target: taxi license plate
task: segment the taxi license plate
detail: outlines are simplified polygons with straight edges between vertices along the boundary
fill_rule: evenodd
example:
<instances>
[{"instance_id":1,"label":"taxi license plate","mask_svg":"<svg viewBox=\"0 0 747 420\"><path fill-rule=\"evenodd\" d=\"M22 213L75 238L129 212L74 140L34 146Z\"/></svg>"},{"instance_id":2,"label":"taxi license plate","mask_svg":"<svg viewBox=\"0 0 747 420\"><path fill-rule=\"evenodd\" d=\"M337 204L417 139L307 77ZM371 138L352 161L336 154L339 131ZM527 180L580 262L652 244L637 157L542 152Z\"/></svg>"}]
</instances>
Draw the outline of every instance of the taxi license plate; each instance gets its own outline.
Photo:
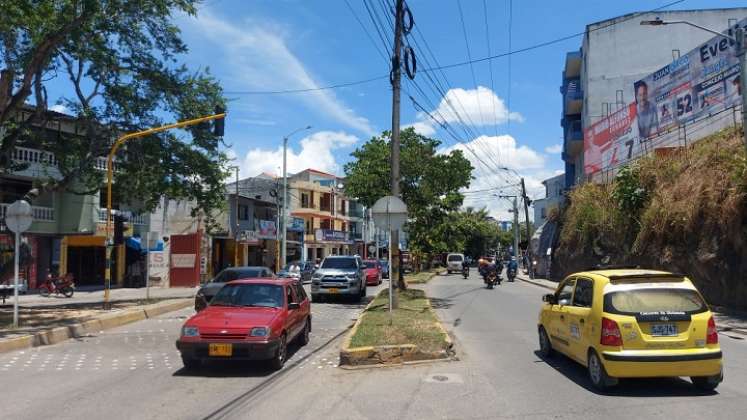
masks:
<instances>
[{"instance_id":1,"label":"taxi license plate","mask_svg":"<svg viewBox=\"0 0 747 420\"><path fill-rule=\"evenodd\" d=\"M332 288L328 289L329 293L331 294L335 294L339 293L339 290L336 288Z\"/></svg>"},{"instance_id":2,"label":"taxi license plate","mask_svg":"<svg viewBox=\"0 0 747 420\"><path fill-rule=\"evenodd\" d=\"M228 357L232 356L232 344L228 343L210 343L209 346L209 356L215 356Z\"/></svg>"},{"instance_id":3,"label":"taxi license plate","mask_svg":"<svg viewBox=\"0 0 747 420\"><path fill-rule=\"evenodd\" d=\"M676 324L653 324L651 327L651 336L677 336L678 334L677 328Z\"/></svg>"}]
</instances>

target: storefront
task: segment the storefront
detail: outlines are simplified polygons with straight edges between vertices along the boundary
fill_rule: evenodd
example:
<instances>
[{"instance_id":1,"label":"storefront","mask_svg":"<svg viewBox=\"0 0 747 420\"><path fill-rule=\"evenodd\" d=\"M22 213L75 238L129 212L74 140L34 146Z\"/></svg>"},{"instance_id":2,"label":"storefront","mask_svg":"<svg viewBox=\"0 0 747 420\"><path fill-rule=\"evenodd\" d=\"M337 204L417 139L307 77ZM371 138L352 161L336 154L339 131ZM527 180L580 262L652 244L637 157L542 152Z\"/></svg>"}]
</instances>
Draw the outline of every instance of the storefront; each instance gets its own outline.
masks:
<instances>
[{"instance_id":1,"label":"storefront","mask_svg":"<svg viewBox=\"0 0 747 420\"><path fill-rule=\"evenodd\" d=\"M308 260L313 261L321 260L327 256L332 255L351 255L356 253L354 242L349 239L349 232L324 229L316 229L314 237L314 241L310 241L305 245L307 250Z\"/></svg>"}]
</instances>

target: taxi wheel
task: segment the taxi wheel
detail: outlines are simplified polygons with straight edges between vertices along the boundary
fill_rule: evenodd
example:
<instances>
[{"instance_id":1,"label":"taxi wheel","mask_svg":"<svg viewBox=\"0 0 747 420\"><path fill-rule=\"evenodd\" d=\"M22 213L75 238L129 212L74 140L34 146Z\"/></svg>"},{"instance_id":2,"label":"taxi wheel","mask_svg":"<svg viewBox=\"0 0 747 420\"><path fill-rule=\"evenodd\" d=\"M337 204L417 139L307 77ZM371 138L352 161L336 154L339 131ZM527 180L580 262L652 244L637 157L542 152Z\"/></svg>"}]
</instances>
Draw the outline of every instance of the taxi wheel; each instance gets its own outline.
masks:
<instances>
[{"instance_id":1,"label":"taxi wheel","mask_svg":"<svg viewBox=\"0 0 747 420\"><path fill-rule=\"evenodd\" d=\"M593 386L598 390L603 391L613 386L617 385L618 379L608 376L604 367L596 352L593 349L589 351L588 358L588 368L589 376Z\"/></svg>"},{"instance_id":2,"label":"taxi wheel","mask_svg":"<svg viewBox=\"0 0 747 420\"><path fill-rule=\"evenodd\" d=\"M554 352L552 345L548 336L544 328L540 326L538 334L539 335L540 355L544 358L548 358L553 356Z\"/></svg>"},{"instance_id":3,"label":"taxi wheel","mask_svg":"<svg viewBox=\"0 0 747 420\"><path fill-rule=\"evenodd\" d=\"M286 340L287 338L285 334L283 334L280 339L279 345L275 355L271 361L271 365L274 370L278 370L282 369L284 365L286 360L287 344Z\"/></svg>"},{"instance_id":4,"label":"taxi wheel","mask_svg":"<svg viewBox=\"0 0 747 420\"><path fill-rule=\"evenodd\" d=\"M700 377L691 377L691 381L696 388L703 391L712 391L716 389L722 380L722 375L714 375L716 376Z\"/></svg>"}]
</instances>

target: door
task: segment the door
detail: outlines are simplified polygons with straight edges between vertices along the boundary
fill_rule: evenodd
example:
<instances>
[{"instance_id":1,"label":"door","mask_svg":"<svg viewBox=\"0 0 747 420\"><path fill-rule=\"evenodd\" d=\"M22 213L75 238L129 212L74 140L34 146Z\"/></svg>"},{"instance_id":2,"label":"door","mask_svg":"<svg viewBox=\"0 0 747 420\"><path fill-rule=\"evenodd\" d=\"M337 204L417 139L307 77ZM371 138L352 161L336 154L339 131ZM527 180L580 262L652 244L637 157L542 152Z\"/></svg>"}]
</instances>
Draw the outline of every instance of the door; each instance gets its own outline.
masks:
<instances>
[{"instance_id":1,"label":"door","mask_svg":"<svg viewBox=\"0 0 747 420\"><path fill-rule=\"evenodd\" d=\"M587 356L587 352L592 340L592 324L591 315L594 292L594 281L588 278L580 277L576 279L576 283L571 305L567 307L568 337L569 335L571 357L586 365Z\"/></svg>"},{"instance_id":2,"label":"door","mask_svg":"<svg viewBox=\"0 0 747 420\"><path fill-rule=\"evenodd\" d=\"M177 235L171 235L170 240L171 259L170 266L170 287L194 287L200 285L200 242L201 244L200 232L195 234Z\"/></svg>"},{"instance_id":3,"label":"door","mask_svg":"<svg viewBox=\"0 0 747 420\"><path fill-rule=\"evenodd\" d=\"M570 355L570 342L568 308L572 301L573 291L575 284L575 278L567 278L560 287L556 295L557 300L557 304L552 305L550 321L550 330L548 332L556 349L566 354Z\"/></svg>"}]
</instances>

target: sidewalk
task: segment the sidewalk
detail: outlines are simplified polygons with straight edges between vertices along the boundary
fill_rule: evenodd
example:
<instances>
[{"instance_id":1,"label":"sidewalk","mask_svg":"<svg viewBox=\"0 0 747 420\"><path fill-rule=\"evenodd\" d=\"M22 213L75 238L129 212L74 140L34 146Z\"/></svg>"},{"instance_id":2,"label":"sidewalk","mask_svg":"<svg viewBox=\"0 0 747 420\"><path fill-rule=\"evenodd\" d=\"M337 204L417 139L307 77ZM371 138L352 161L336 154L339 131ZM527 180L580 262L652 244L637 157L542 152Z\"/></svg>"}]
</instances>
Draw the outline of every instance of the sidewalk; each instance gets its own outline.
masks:
<instances>
[{"instance_id":1,"label":"sidewalk","mask_svg":"<svg viewBox=\"0 0 747 420\"><path fill-rule=\"evenodd\" d=\"M19 306L27 308L39 308L49 306L74 306L84 304L103 303L104 299L104 292L103 288L98 288L94 289L76 289L75 294L70 299L60 295L53 295L46 297L36 294L19 295ZM173 288L151 287L149 293L150 299L157 300L183 298L191 298L196 294L197 288ZM146 298L146 288L117 288L110 290L110 302L117 302L143 300ZM13 298L11 295L6 301L4 305L0 304L0 308L13 306Z\"/></svg>"},{"instance_id":2,"label":"sidewalk","mask_svg":"<svg viewBox=\"0 0 747 420\"><path fill-rule=\"evenodd\" d=\"M718 307L712 307L712 309L718 329L723 332L731 332L743 335L747 335L747 313L735 311L731 311L726 308ZM557 288L558 283L556 282L544 279L529 279L527 275L519 273L516 279L553 291Z\"/></svg>"}]
</instances>

